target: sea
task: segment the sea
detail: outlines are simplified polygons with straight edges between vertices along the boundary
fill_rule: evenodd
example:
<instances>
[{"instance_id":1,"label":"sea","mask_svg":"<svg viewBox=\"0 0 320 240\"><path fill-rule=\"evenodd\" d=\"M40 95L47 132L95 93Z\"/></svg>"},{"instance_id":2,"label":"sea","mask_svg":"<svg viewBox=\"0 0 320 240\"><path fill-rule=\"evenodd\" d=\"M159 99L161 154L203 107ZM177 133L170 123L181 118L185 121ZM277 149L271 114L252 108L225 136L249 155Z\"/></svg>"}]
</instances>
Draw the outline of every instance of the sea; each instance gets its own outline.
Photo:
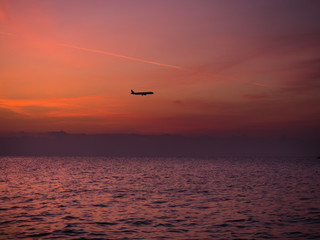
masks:
<instances>
[{"instance_id":1,"label":"sea","mask_svg":"<svg viewBox=\"0 0 320 240\"><path fill-rule=\"evenodd\" d=\"M276 157L272 158L251 157L227 158L175 158L79 157L0 157L0 239L320 239L320 161L313 158Z\"/></svg>"}]
</instances>

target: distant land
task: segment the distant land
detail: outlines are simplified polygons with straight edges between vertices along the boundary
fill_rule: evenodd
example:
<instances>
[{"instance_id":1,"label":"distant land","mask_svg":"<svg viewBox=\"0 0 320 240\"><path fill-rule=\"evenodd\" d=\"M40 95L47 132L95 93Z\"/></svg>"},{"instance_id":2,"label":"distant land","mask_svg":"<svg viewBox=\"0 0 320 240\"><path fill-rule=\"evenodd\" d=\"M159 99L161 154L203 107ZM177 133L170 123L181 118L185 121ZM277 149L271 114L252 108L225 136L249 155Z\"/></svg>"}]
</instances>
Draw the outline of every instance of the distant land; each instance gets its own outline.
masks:
<instances>
[{"instance_id":1,"label":"distant land","mask_svg":"<svg viewBox=\"0 0 320 240\"><path fill-rule=\"evenodd\" d=\"M213 136L192 136L170 135L150 135L128 134L69 134L60 130L60 132L36 133L27 133L5 134L0 135L0 156L123 156L146 157L209 157L228 156L232 157L241 156L318 156L320 147L320 139L310 139L282 137L260 137L238 136L223 137Z\"/></svg>"}]
</instances>

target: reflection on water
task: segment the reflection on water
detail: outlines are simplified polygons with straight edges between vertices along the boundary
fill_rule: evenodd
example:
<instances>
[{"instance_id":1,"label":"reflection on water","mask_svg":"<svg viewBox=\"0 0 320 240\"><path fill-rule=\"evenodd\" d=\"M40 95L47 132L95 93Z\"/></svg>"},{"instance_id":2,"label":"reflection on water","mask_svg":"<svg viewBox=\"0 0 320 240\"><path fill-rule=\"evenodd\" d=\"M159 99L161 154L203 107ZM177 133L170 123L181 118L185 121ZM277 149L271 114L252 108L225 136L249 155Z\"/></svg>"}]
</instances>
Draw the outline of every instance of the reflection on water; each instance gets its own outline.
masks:
<instances>
[{"instance_id":1,"label":"reflection on water","mask_svg":"<svg viewBox=\"0 0 320 240\"><path fill-rule=\"evenodd\" d=\"M286 238L294 238L311 239L320 238L319 228L320 224L320 163L304 159L297 160L291 159L191 159L167 158L163 159L131 158L51 158L43 157L32 158L28 157L22 158L7 157L0 160L0 239L34 238L49 239L58 238L71 239L223 239L241 238L245 239Z\"/></svg>"}]
</instances>

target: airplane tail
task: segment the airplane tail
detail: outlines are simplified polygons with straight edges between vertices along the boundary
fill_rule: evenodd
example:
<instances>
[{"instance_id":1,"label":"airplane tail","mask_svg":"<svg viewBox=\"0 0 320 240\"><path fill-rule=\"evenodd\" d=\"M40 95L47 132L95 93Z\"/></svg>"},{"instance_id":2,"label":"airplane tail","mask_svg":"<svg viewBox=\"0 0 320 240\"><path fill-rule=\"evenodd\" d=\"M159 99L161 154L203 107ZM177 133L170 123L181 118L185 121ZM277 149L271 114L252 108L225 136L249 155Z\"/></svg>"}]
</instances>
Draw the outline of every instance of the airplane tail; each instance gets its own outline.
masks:
<instances>
[{"instance_id":1,"label":"airplane tail","mask_svg":"<svg viewBox=\"0 0 320 240\"><path fill-rule=\"evenodd\" d=\"M134 92L135 91L131 90L131 94L134 94Z\"/></svg>"}]
</instances>

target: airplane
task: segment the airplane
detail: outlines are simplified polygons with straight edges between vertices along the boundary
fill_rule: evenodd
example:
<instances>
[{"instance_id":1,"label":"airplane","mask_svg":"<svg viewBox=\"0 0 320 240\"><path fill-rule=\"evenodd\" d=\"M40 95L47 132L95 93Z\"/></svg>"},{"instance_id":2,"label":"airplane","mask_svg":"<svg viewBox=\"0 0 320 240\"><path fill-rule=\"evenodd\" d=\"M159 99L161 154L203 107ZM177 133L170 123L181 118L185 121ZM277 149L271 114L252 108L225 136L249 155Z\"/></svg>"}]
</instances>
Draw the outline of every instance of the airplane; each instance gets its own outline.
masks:
<instances>
[{"instance_id":1,"label":"airplane","mask_svg":"<svg viewBox=\"0 0 320 240\"><path fill-rule=\"evenodd\" d=\"M139 95L143 96L151 94L155 94L152 92L135 92L132 90L131 89L131 94L135 95Z\"/></svg>"}]
</instances>

